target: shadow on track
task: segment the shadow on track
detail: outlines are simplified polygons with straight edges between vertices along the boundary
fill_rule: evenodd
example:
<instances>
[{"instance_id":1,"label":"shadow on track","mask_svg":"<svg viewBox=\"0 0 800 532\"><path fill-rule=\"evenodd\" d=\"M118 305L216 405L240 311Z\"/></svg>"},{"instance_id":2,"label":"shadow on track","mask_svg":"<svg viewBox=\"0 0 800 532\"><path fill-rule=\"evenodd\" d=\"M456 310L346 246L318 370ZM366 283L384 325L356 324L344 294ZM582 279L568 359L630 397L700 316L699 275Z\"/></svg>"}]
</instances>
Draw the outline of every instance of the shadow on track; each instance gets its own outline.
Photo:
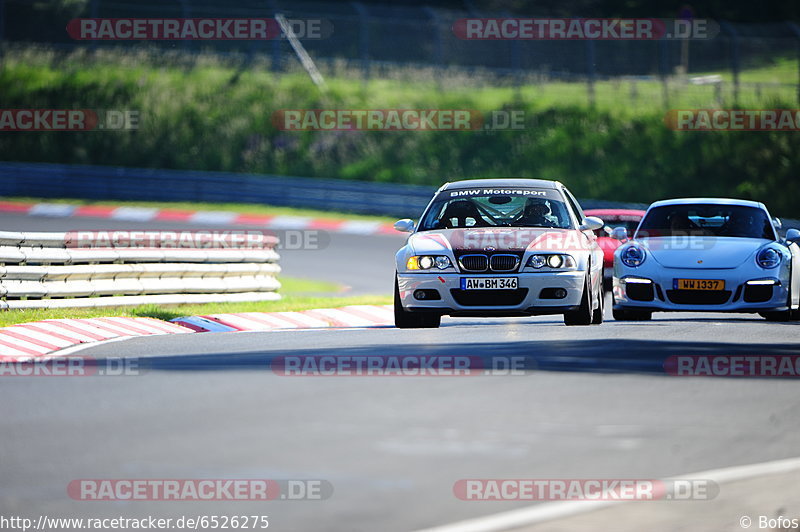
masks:
<instances>
[{"instance_id":1,"label":"shadow on track","mask_svg":"<svg viewBox=\"0 0 800 532\"><path fill-rule=\"evenodd\" d=\"M508 361L515 357L516 367L531 371L544 371L647 374L669 376L664 365L677 356L800 356L800 343L766 344L693 343L672 341L630 340L609 339L603 340L587 340L539 341L505 342L501 344L483 343L440 345L420 343L389 346L376 345L347 348L310 348L266 350L232 354L228 353L140 358L139 363L143 370L188 371L250 370L273 371L277 374L281 373L286 357L370 357L375 358L398 357L468 357L472 368L509 368Z\"/></svg>"}]
</instances>

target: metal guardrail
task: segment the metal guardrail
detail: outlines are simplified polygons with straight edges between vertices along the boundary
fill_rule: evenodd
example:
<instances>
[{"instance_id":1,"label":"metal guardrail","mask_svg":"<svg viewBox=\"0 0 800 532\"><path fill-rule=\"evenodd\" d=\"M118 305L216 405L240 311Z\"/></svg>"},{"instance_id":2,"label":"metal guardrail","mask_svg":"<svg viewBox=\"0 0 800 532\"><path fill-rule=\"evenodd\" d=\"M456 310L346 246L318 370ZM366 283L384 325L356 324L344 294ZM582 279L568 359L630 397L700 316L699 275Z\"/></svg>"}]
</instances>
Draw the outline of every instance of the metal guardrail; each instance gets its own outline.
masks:
<instances>
[{"instance_id":1,"label":"metal guardrail","mask_svg":"<svg viewBox=\"0 0 800 532\"><path fill-rule=\"evenodd\" d=\"M117 306L148 304L178 304L277 300L280 283L275 277L280 271L276 237L265 237L258 247L238 248L192 248L170 247L175 241L159 240L159 233L146 234L146 240L154 244L150 247L83 247L72 239L72 233L22 233L0 232L0 309L16 309Z\"/></svg>"},{"instance_id":2,"label":"metal guardrail","mask_svg":"<svg viewBox=\"0 0 800 532\"><path fill-rule=\"evenodd\" d=\"M436 190L432 187L375 183L342 180L217 172L205 172L94 166L30 163L0 163L0 196L63 198L76 198L93 200L229 202L264 204L402 217L419 215Z\"/></svg>"},{"instance_id":3,"label":"metal guardrail","mask_svg":"<svg viewBox=\"0 0 800 532\"><path fill-rule=\"evenodd\" d=\"M13 197L74 198L89 200L157 201L224 202L261 204L389 216L400 218L418 218L433 195L437 187L426 186L300 177L230 173L55 164L0 162L0 196ZM615 208L646 209L649 204L593 199L579 199L583 209ZM785 229L792 227L800 228L800 220L783 219ZM455 176L442 176L442 182L460 179Z\"/></svg>"}]
</instances>

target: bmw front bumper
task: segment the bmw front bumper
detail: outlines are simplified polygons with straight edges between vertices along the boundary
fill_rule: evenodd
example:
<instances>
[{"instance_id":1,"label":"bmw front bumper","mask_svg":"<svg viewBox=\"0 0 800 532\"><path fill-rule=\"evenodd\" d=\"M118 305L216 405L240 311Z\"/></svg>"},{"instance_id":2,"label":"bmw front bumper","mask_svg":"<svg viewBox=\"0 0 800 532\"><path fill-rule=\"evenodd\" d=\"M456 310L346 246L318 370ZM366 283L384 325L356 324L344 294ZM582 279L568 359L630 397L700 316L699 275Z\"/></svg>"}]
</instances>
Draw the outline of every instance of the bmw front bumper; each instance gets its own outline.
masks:
<instances>
[{"instance_id":1,"label":"bmw front bumper","mask_svg":"<svg viewBox=\"0 0 800 532\"><path fill-rule=\"evenodd\" d=\"M561 314L579 307L585 284L586 272L576 271L475 274L430 272L420 273L397 273L400 298L405 310L415 312L435 312L443 315L460 316L505 316ZM516 277L518 281L518 289L461 290L461 278L505 278Z\"/></svg>"}]
</instances>

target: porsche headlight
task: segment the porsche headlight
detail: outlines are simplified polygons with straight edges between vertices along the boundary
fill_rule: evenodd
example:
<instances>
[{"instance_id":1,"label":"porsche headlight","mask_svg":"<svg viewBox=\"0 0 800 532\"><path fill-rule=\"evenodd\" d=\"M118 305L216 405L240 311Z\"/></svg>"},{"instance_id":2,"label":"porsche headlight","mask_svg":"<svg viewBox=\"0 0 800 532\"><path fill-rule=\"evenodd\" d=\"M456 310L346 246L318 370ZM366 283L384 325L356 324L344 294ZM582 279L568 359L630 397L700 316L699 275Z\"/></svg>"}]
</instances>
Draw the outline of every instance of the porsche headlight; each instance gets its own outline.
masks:
<instances>
[{"instance_id":1,"label":"porsche headlight","mask_svg":"<svg viewBox=\"0 0 800 532\"><path fill-rule=\"evenodd\" d=\"M444 270L452 267L452 264L449 258L445 256L436 256L425 255L421 256L413 256L408 259L406 266L408 270L429 270L435 268L439 270Z\"/></svg>"},{"instance_id":2,"label":"porsche headlight","mask_svg":"<svg viewBox=\"0 0 800 532\"><path fill-rule=\"evenodd\" d=\"M766 248L759 251L756 257L756 261L761 268L770 269L777 267L780 263L782 258L779 251L770 247L771 248Z\"/></svg>"},{"instance_id":3,"label":"porsche headlight","mask_svg":"<svg viewBox=\"0 0 800 532\"><path fill-rule=\"evenodd\" d=\"M632 267L639 267L645 260L646 256L644 250L634 245L635 246L630 246L623 250L620 255L620 259L625 266Z\"/></svg>"}]
</instances>

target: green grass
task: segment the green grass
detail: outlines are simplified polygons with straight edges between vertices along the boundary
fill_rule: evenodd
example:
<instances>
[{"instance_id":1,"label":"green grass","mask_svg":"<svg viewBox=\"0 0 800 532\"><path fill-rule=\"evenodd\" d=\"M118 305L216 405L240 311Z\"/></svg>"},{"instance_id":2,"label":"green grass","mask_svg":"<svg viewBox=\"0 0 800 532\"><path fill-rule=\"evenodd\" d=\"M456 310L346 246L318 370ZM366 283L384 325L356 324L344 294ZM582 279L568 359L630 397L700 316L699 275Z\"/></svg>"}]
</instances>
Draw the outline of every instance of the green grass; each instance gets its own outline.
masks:
<instances>
[{"instance_id":1,"label":"green grass","mask_svg":"<svg viewBox=\"0 0 800 532\"><path fill-rule=\"evenodd\" d=\"M385 73L386 79L361 80L357 70L327 66L328 94L322 95L301 70L275 74L259 59L241 70L237 60L205 55L81 50L67 54L34 47L6 50L0 70L0 91L6 108L58 108L133 109L141 111L141 128L134 132L18 133L0 136L0 159L25 161L239 172L437 186L448 180L501 176L560 179L579 197L644 203L675 196L730 196L765 201L776 216L798 218L796 199L800 193L800 136L795 132L675 132L665 126L664 115L669 108L749 107L763 109L796 106L796 58L778 58L744 70L737 102L729 83L719 91L709 85L692 85L677 77L669 79L666 89L657 81L618 79L594 84L595 106L589 104L586 83L552 82L533 75L522 79L520 86L487 72L470 74L453 70L398 68ZM282 131L272 123L272 112L282 109L354 108L391 108L517 110L525 112L524 129L500 131Z\"/></svg>"},{"instance_id":2,"label":"green grass","mask_svg":"<svg viewBox=\"0 0 800 532\"><path fill-rule=\"evenodd\" d=\"M739 75L740 82L757 83L790 84L795 86L798 82L798 60L794 57L777 57L767 64L760 66L743 69ZM725 81L733 81L733 74L729 71L709 72L709 74L720 74Z\"/></svg>"},{"instance_id":3,"label":"green grass","mask_svg":"<svg viewBox=\"0 0 800 532\"><path fill-rule=\"evenodd\" d=\"M239 303L216 303L197 305L148 305L133 307L117 307L97 309L54 309L12 310L0 312L0 327L48 319L104 317L108 316L149 317L164 320L193 315L203 315L220 313L297 311L318 308L332 308L350 305L383 305L390 304L392 300L391 296L363 296L341 297L320 295L339 291L342 287L332 283L285 277L280 277L282 299L278 301Z\"/></svg>"},{"instance_id":4,"label":"green grass","mask_svg":"<svg viewBox=\"0 0 800 532\"><path fill-rule=\"evenodd\" d=\"M6 201L35 202L54 203L76 205L91 205L139 207L195 211L226 211L252 215L291 216L317 218L346 221L346 220L373 221L384 223L394 223L397 218L355 214L351 213L287 207L244 203L176 202L134 201L123 201L107 200L95 201L72 198L2 197Z\"/></svg>"}]
</instances>

